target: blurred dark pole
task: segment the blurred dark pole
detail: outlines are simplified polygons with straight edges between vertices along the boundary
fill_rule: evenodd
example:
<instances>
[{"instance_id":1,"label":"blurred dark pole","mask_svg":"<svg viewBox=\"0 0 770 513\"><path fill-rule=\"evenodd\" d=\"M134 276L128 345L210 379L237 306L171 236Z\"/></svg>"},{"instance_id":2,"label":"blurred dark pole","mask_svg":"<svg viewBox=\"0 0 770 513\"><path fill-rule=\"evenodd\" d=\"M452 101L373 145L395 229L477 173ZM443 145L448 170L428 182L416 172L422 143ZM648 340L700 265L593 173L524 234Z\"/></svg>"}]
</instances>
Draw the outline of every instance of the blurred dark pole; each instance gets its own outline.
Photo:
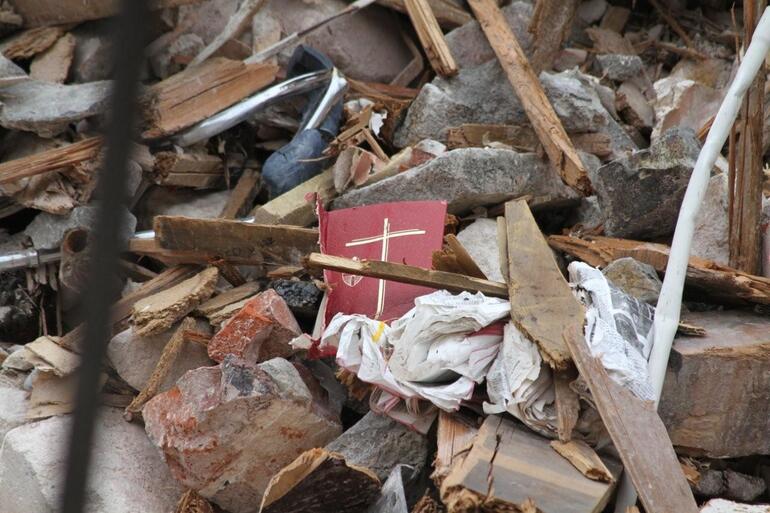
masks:
<instances>
[{"instance_id":1,"label":"blurred dark pole","mask_svg":"<svg viewBox=\"0 0 770 513\"><path fill-rule=\"evenodd\" d=\"M144 35L149 15L146 0L121 0L121 13L116 20L114 31L114 84L110 101L106 139L107 149L105 161L98 178L97 193L101 200L94 233L93 264L82 299L87 323L81 347L81 365L79 369L76 406L70 439L65 486L60 513L80 513L84 510L85 490L92 453L95 418L98 412L99 377L110 334L110 311L114 290L114 277L118 270L118 257L123 248L119 236L124 218L125 189L128 160L137 119L137 97L144 50Z\"/></svg>"}]
</instances>

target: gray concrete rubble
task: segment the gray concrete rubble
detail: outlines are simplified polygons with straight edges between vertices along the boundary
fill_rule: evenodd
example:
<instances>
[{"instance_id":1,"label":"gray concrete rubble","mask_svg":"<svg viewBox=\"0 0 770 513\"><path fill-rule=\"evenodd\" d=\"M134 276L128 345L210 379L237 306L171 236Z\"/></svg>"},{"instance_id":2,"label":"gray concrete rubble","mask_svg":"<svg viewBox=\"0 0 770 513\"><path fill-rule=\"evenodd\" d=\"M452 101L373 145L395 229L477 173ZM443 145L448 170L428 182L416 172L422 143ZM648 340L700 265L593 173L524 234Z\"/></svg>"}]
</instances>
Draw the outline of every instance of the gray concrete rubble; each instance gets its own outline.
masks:
<instances>
[{"instance_id":1,"label":"gray concrete rubble","mask_svg":"<svg viewBox=\"0 0 770 513\"><path fill-rule=\"evenodd\" d=\"M662 283L656 271L651 265L642 263L630 257L625 257L612 262L603 269L604 275L615 285L628 294L642 301L655 305L658 299L662 285Z\"/></svg>"}]
</instances>

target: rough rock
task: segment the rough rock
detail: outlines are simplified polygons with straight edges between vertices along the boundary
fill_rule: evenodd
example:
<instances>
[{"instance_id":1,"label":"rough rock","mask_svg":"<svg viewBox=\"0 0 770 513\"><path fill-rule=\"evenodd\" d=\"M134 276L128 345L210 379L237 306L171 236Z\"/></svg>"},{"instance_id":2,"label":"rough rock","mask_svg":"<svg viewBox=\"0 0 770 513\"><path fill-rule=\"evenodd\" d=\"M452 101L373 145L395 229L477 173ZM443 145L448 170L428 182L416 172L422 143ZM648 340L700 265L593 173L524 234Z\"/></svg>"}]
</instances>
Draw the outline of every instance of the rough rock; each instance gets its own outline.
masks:
<instances>
[{"instance_id":1,"label":"rough rock","mask_svg":"<svg viewBox=\"0 0 770 513\"><path fill-rule=\"evenodd\" d=\"M651 136L653 141L659 137L671 127L689 128L697 133L716 113L722 100L723 92L693 81L668 76L655 82L654 87L656 98L652 105L655 112L655 123Z\"/></svg>"},{"instance_id":2,"label":"rough rock","mask_svg":"<svg viewBox=\"0 0 770 513\"><path fill-rule=\"evenodd\" d=\"M191 60L204 48L205 44L201 37L196 34L189 33L182 34L167 45L165 45L156 53L150 57L150 64L155 75L160 79L164 79L184 69Z\"/></svg>"},{"instance_id":3,"label":"rough rock","mask_svg":"<svg viewBox=\"0 0 770 513\"><path fill-rule=\"evenodd\" d=\"M446 34L445 39L452 55L459 68L473 67L496 58L492 49L478 22L474 20L460 26ZM505 18L527 56L531 54L532 36L528 29L533 12L533 5L522 1L515 1L501 9Z\"/></svg>"},{"instance_id":4,"label":"rough rock","mask_svg":"<svg viewBox=\"0 0 770 513\"><path fill-rule=\"evenodd\" d=\"M98 216L99 204L95 202L91 204L75 207L70 213L64 216L59 216L44 212L38 214L26 228L25 231L32 241L33 245L36 249L53 249L58 248L66 232L72 229L79 228L93 230ZM136 217L125 209L124 214L126 222L122 228L121 237L125 242L133 235L136 228Z\"/></svg>"},{"instance_id":5,"label":"rough rock","mask_svg":"<svg viewBox=\"0 0 770 513\"><path fill-rule=\"evenodd\" d=\"M770 360L767 349L770 345L770 321L768 317L746 312L725 310L683 314L682 321L704 328L707 334L702 337L679 336L675 340L669 362L659 410L673 443L681 454L704 455L717 458L737 457L755 454L770 454L770 438L764 435L770 430Z\"/></svg>"},{"instance_id":6,"label":"rough rock","mask_svg":"<svg viewBox=\"0 0 770 513\"><path fill-rule=\"evenodd\" d=\"M109 360L122 379L136 390L142 390L155 368L166 344L174 333L177 325L162 333L145 337L139 336L130 328L119 333L112 338L108 346L107 352ZM175 382L186 372L196 368L210 365L211 361L208 356L206 348L198 344L188 342L176 358L165 380L160 387L160 391L164 391L172 387ZM198 329L206 332L209 328L205 322L199 322Z\"/></svg>"},{"instance_id":7,"label":"rough rock","mask_svg":"<svg viewBox=\"0 0 770 513\"><path fill-rule=\"evenodd\" d=\"M27 400L27 392L19 388L4 383L0 383L0 444L8 432L26 422Z\"/></svg>"},{"instance_id":8,"label":"rough rock","mask_svg":"<svg viewBox=\"0 0 770 513\"><path fill-rule=\"evenodd\" d=\"M70 33L68 33L58 39L53 46L34 58L30 65L30 77L33 79L58 83L64 83L68 77L75 50L76 41L74 36Z\"/></svg>"},{"instance_id":9,"label":"rough rock","mask_svg":"<svg viewBox=\"0 0 770 513\"><path fill-rule=\"evenodd\" d=\"M581 229L590 231L599 227L604 221L604 215L601 210L596 195L581 198L580 203L575 210L570 220L570 224L574 226L579 225Z\"/></svg>"},{"instance_id":10,"label":"rough rock","mask_svg":"<svg viewBox=\"0 0 770 513\"><path fill-rule=\"evenodd\" d=\"M214 218L219 216L231 193L229 190L211 192L207 191L198 191L190 189L174 189L166 187L152 187L143 197L136 210L138 221L137 229L152 229L153 217L160 215L169 215L199 218Z\"/></svg>"},{"instance_id":11,"label":"rough rock","mask_svg":"<svg viewBox=\"0 0 770 513\"><path fill-rule=\"evenodd\" d=\"M702 497L711 498L721 496L725 491L725 486L724 473L720 470L706 469L700 472L700 477L696 485L692 487L695 494Z\"/></svg>"},{"instance_id":12,"label":"rough rock","mask_svg":"<svg viewBox=\"0 0 770 513\"><path fill-rule=\"evenodd\" d=\"M693 132L687 129L670 129L647 149L637 151L626 157L611 162L601 167L592 179L600 205L606 216L604 228L607 236L648 239L667 235L673 232L679 210L691 173L700 150L700 145Z\"/></svg>"},{"instance_id":13,"label":"rough rock","mask_svg":"<svg viewBox=\"0 0 770 513\"><path fill-rule=\"evenodd\" d=\"M310 315L315 316L319 304L324 293L312 282L297 280L292 280L280 279L271 282L270 287L276 291L283 299L295 315Z\"/></svg>"},{"instance_id":14,"label":"rough rock","mask_svg":"<svg viewBox=\"0 0 770 513\"><path fill-rule=\"evenodd\" d=\"M701 204L694 232L691 250L691 255L712 260L727 266L729 259L729 230L728 207L728 182L726 174L717 174L710 179L704 200Z\"/></svg>"},{"instance_id":15,"label":"rough rock","mask_svg":"<svg viewBox=\"0 0 770 513\"><path fill-rule=\"evenodd\" d=\"M258 511L261 498L271 477L307 449L324 446L340 434L341 426L337 418L329 413L325 403L317 397L318 384L307 385L303 378L312 379L306 369L302 374L288 361L278 358L256 365L229 356L220 366L196 369L185 374L172 389L153 398L142 410L147 434L161 451L175 478L232 513L249 513Z\"/></svg>"},{"instance_id":16,"label":"rough rock","mask_svg":"<svg viewBox=\"0 0 770 513\"><path fill-rule=\"evenodd\" d=\"M529 121L518 98L496 59L472 68L461 68L457 75L449 79L439 77L424 86L410 107L403 123L396 132L394 143L399 147L413 145L424 139L434 139L446 143L446 133L449 128L468 123L513 125L518 126L529 125ZM591 78L574 69L558 73L542 72L540 78L546 94L568 133L584 133L601 132L611 136L614 159L624 152L636 148L631 140L606 109ZM614 105L614 93L609 102Z\"/></svg>"},{"instance_id":17,"label":"rough rock","mask_svg":"<svg viewBox=\"0 0 770 513\"><path fill-rule=\"evenodd\" d=\"M0 273L0 341L16 343L25 343L33 340L37 337L39 330L39 306L35 303L35 298L30 295L27 289L26 272L22 269Z\"/></svg>"},{"instance_id":18,"label":"rough rock","mask_svg":"<svg viewBox=\"0 0 770 513\"><path fill-rule=\"evenodd\" d=\"M381 481L385 481L393 468L399 464L406 464L414 467L417 474L427 465L428 449L427 438L388 417L369 412L360 420L335 440L325 447L329 451L343 454L348 463L366 467L375 472Z\"/></svg>"},{"instance_id":19,"label":"rough rock","mask_svg":"<svg viewBox=\"0 0 770 513\"><path fill-rule=\"evenodd\" d=\"M208 344L208 353L211 359L221 363L229 354L255 363L277 357L288 357L293 351L288 341L303 333L287 304L275 290L268 289L246 302L240 311L227 320Z\"/></svg>"},{"instance_id":20,"label":"rough rock","mask_svg":"<svg viewBox=\"0 0 770 513\"><path fill-rule=\"evenodd\" d=\"M533 153L523 153L502 149L463 148L447 152L426 163L365 187L349 191L333 202L334 208L344 208L393 201L426 200L446 200L451 213L461 212L473 206L498 203L507 199L528 194L533 196L533 204L540 204L577 198L575 192L563 184L556 172L548 163Z\"/></svg>"},{"instance_id":21,"label":"rough rock","mask_svg":"<svg viewBox=\"0 0 770 513\"><path fill-rule=\"evenodd\" d=\"M652 127L654 119L654 111L638 87L633 82L624 82L618 89L616 95L616 106L625 122L638 129L644 129Z\"/></svg>"},{"instance_id":22,"label":"rough rock","mask_svg":"<svg viewBox=\"0 0 770 513\"><path fill-rule=\"evenodd\" d=\"M240 0L204 0L187 5L183 5L178 8L178 15L177 26L181 26L186 28L186 33L194 34L201 38L205 44L211 43L215 37L221 33L225 27L228 20L236 13Z\"/></svg>"},{"instance_id":23,"label":"rough rock","mask_svg":"<svg viewBox=\"0 0 770 513\"><path fill-rule=\"evenodd\" d=\"M397 31L392 29L393 14L378 6L371 6L352 15L341 17L321 29L305 37L305 43L327 55L344 74L354 79L387 83L394 79L414 58ZM273 16L280 24L284 35L303 29L345 8L348 4L342 0L327 0L323 2L306 2L302 0L270 0L260 10ZM377 44L361 44L375 41Z\"/></svg>"},{"instance_id":24,"label":"rough rock","mask_svg":"<svg viewBox=\"0 0 770 513\"><path fill-rule=\"evenodd\" d=\"M83 84L65 85L33 80L29 80L22 83L11 85L0 90L0 101L2 105L0 112L0 125L5 128L29 131L44 137L53 137L65 131L69 124L101 113L106 107L111 85L109 81L92 82Z\"/></svg>"},{"instance_id":25,"label":"rough rock","mask_svg":"<svg viewBox=\"0 0 770 513\"><path fill-rule=\"evenodd\" d=\"M605 54L596 56L596 61L602 75L611 80L620 82L633 79L642 74L644 65L640 57L636 55Z\"/></svg>"},{"instance_id":26,"label":"rough rock","mask_svg":"<svg viewBox=\"0 0 770 513\"><path fill-rule=\"evenodd\" d=\"M501 270L500 255L498 247L497 228L497 222L493 219L478 219L458 233L457 237L459 241L470 255L481 270L489 280L500 282L505 282Z\"/></svg>"},{"instance_id":27,"label":"rough rock","mask_svg":"<svg viewBox=\"0 0 770 513\"><path fill-rule=\"evenodd\" d=\"M766 486L764 481L761 477L757 477L733 471L728 469L724 471L725 484L726 488L726 498L744 502L753 501L765 492Z\"/></svg>"},{"instance_id":28,"label":"rough rock","mask_svg":"<svg viewBox=\"0 0 770 513\"><path fill-rule=\"evenodd\" d=\"M183 490L172 478L139 425L126 423L118 409L104 408L97 419L95 444L90 470L92 477L86 484L87 512L92 513L171 512ZM59 510L60 495L63 491L66 468L66 453L70 432L71 416L58 416L18 427L8 433L0 450L0 502L4 513L53 513Z\"/></svg>"},{"instance_id":29,"label":"rough rock","mask_svg":"<svg viewBox=\"0 0 770 513\"><path fill-rule=\"evenodd\" d=\"M642 301L655 305L658 299L662 285L662 283L655 270L651 265L640 262L630 257L626 257L615 260L605 267L602 272L612 283L628 294Z\"/></svg>"},{"instance_id":30,"label":"rough rock","mask_svg":"<svg viewBox=\"0 0 770 513\"><path fill-rule=\"evenodd\" d=\"M71 71L71 79L77 83L86 83L111 78L114 64L111 34L115 24L110 20L102 20L81 25L73 31L76 41L75 53Z\"/></svg>"}]
</instances>

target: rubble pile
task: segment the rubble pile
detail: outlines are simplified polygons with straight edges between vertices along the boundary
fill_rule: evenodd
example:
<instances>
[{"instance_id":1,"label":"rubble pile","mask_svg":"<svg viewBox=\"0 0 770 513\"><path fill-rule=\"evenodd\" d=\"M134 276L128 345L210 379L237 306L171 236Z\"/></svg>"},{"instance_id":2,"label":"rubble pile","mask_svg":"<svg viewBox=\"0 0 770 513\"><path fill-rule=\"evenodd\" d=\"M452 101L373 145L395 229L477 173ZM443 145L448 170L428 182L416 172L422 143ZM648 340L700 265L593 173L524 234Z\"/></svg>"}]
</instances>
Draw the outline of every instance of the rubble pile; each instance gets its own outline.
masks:
<instances>
[{"instance_id":1,"label":"rubble pile","mask_svg":"<svg viewBox=\"0 0 770 513\"><path fill-rule=\"evenodd\" d=\"M0 463L1 513L52 513L61 507L88 312L86 306L102 214L120 218L120 273L112 277L111 335L99 376L99 403L84 510L94 513L358 513L597 513L770 512L770 173L763 162L770 151L770 105L764 60L749 77L754 45L766 44L764 2L621 0L154 0L147 25L135 137L131 142L123 204L109 205L96 184L111 177L105 162L110 93L114 84L118 1L4 0L0 2ZM727 112L735 97L742 98L735 122Z\"/></svg>"}]
</instances>

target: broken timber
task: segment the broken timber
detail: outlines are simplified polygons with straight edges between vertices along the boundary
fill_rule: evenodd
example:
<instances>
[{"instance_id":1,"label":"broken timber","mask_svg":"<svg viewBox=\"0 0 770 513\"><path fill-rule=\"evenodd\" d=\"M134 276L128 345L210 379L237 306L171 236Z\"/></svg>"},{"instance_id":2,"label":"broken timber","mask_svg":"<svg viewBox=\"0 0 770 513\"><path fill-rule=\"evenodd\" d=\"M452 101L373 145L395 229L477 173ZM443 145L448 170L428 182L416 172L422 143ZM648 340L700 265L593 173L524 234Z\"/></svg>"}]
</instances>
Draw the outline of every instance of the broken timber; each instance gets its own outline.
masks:
<instances>
[{"instance_id":1,"label":"broken timber","mask_svg":"<svg viewBox=\"0 0 770 513\"><path fill-rule=\"evenodd\" d=\"M264 225L238 221L218 219L198 219L179 216L156 216L154 223L154 228L158 244L162 250L171 250L198 254L201 258L212 257L222 258L231 263L253 265L299 263L304 256L318 249L318 230L287 225Z\"/></svg>"},{"instance_id":2,"label":"broken timber","mask_svg":"<svg viewBox=\"0 0 770 513\"><path fill-rule=\"evenodd\" d=\"M593 480L607 482L614 482L615 478L596 452L589 445L582 441L576 440L567 442L555 441L550 442L551 447L559 454L569 461L577 469L585 476Z\"/></svg>"},{"instance_id":3,"label":"broken timber","mask_svg":"<svg viewBox=\"0 0 770 513\"><path fill-rule=\"evenodd\" d=\"M510 82L519 98L530 121L550 161L558 171L565 183L584 195L590 194L592 188L585 168L576 150L565 131L561 122L545 94L544 90L511 29L494 0L469 0L469 3Z\"/></svg>"},{"instance_id":4,"label":"broken timber","mask_svg":"<svg viewBox=\"0 0 770 513\"><path fill-rule=\"evenodd\" d=\"M155 154L155 164L153 170L156 183L166 186L174 186L198 188L211 188L224 181L224 163L220 157L206 153L187 151L163 151Z\"/></svg>"},{"instance_id":5,"label":"broken timber","mask_svg":"<svg viewBox=\"0 0 770 513\"><path fill-rule=\"evenodd\" d=\"M566 0L558 3L552 0L537 0L528 31L533 35L534 44L531 62L533 70L537 75L541 71L551 69L556 58L562 47L563 43L569 35L572 27L574 19L580 0Z\"/></svg>"},{"instance_id":6,"label":"broken timber","mask_svg":"<svg viewBox=\"0 0 770 513\"><path fill-rule=\"evenodd\" d=\"M25 157L5 162L0 164L0 184L12 182L25 178L54 171L92 159L97 156L102 145L102 137L91 137L69 145L36 153Z\"/></svg>"},{"instance_id":7,"label":"broken timber","mask_svg":"<svg viewBox=\"0 0 770 513\"><path fill-rule=\"evenodd\" d=\"M430 5L428 0L405 0L405 6L420 41L431 65L436 73L442 76L447 77L454 75L458 72L458 68Z\"/></svg>"},{"instance_id":8,"label":"broken timber","mask_svg":"<svg viewBox=\"0 0 770 513\"><path fill-rule=\"evenodd\" d=\"M573 326L564 330L564 336L580 375L586 380L597 408L629 475L639 494L645 509L649 513L696 513L698 508L680 466L667 432L652 402L644 402L610 378L599 359L592 356L582 332L582 326Z\"/></svg>"},{"instance_id":9,"label":"broken timber","mask_svg":"<svg viewBox=\"0 0 770 513\"><path fill-rule=\"evenodd\" d=\"M311 268L321 268L351 274L364 276L429 287L437 289L445 289L452 292L459 292L463 291L480 292L493 297L508 298L508 289L505 284L447 272L428 270L403 264L372 260L355 260L347 258L317 253L312 253L307 259L307 266Z\"/></svg>"},{"instance_id":10,"label":"broken timber","mask_svg":"<svg viewBox=\"0 0 770 513\"><path fill-rule=\"evenodd\" d=\"M441 26L449 28L457 27L473 20L472 16L450 0L427 0L437 20ZM377 3L395 10L406 13L407 9L405 0L377 0Z\"/></svg>"},{"instance_id":11,"label":"broken timber","mask_svg":"<svg viewBox=\"0 0 770 513\"><path fill-rule=\"evenodd\" d=\"M533 217L525 201L518 200L505 203L505 219L507 224L508 270L512 319L516 326L538 345L545 360L553 369L566 369L569 363L569 353L562 336L563 326L583 326L584 310L575 298L557 265L552 252Z\"/></svg>"}]
</instances>

